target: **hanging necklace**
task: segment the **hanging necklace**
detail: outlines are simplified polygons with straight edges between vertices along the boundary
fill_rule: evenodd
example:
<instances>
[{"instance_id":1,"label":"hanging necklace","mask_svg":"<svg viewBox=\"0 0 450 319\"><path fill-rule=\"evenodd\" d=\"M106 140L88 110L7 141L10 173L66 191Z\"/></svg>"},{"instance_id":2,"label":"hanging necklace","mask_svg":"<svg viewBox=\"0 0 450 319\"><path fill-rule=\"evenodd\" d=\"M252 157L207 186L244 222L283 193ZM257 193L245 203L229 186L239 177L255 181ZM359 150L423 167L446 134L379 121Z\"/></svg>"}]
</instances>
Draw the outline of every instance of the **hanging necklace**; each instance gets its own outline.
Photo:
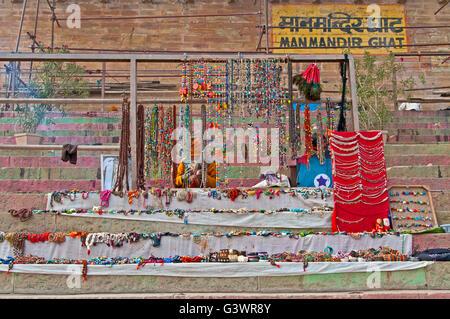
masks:
<instances>
[{"instance_id":1,"label":"hanging necklace","mask_svg":"<svg viewBox=\"0 0 450 319\"><path fill-rule=\"evenodd\" d=\"M309 167L309 160L311 156L312 152L312 132L310 116L309 104L305 104L305 108L303 129L305 134L305 153L307 160L307 164Z\"/></svg>"}]
</instances>

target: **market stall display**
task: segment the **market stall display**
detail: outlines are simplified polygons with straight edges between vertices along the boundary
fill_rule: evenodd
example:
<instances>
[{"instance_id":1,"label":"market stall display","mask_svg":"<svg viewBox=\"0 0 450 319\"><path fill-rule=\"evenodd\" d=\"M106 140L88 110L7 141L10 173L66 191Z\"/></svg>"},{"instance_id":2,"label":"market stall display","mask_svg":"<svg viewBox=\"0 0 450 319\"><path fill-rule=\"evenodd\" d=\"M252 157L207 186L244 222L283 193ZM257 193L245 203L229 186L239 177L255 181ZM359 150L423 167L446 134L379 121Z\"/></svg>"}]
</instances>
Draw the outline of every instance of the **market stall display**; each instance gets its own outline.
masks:
<instances>
[{"instance_id":1,"label":"market stall display","mask_svg":"<svg viewBox=\"0 0 450 319\"><path fill-rule=\"evenodd\" d=\"M386 169L384 157L384 145L381 131L371 131L367 132L332 132L330 141L333 170L333 187L334 201L333 230L354 232L378 230L377 224L389 217L389 207Z\"/></svg>"},{"instance_id":2,"label":"market stall display","mask_svg":"<svg viewBox=\"0 0 450 319\"><path fill-rule=\"evenodd\" d=\"M427 186L413 185L409 186L405 185L394 185L389 187L388 191L389 195L390 213L393 229L400 231L407 231L413 233L421 232L438 227L438 225L434 208L430 191Z\"/></svg>"}]
</instances>

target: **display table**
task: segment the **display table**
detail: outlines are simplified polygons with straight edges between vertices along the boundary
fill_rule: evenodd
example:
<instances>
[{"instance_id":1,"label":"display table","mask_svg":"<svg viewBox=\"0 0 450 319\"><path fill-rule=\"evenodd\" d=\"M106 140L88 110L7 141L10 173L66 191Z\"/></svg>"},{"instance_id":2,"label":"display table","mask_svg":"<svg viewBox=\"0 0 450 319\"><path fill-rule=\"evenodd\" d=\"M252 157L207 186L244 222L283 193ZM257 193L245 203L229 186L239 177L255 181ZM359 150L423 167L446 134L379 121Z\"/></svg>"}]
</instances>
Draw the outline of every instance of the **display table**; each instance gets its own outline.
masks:
<instances>
[{"instance_id":1,"label":"display table","mask_svg":"<svg viewBox=\"0 0 450 319\"><path fill-rule=\"evenodd\" d=\"M150 195L146 198L142 196L133 199L131 205L127 196L122 197L111 195L106 203L101 201L99 193L91 192L84 196L80 193L74 195L70 198L64 198L59 202L52 201L52 194L48 194L47 210L57 211L68 216L113 218L162 222L220 226L296 228L300 229L315 228L331 228L331 221L333 198L330 189L326 190L327 196L322 196L321 189L307 189L308 194L302 193L304 189L292 189L292 193L281 191L277 194L269 195L262 193L258 195L250 195L246 198L238 197L233 201L229 198L218 199L211 196L211 191L199 189L190 189L194 194L192 202L177 199L177 195L170 197L170 202L166 204L167 200L166 196ZM162 212L150 213L141 211L157 210L166 211L183 210L183 218L178 218L174 215L170 216ZM101 206L102 214L92 212L93 208ZM66 212L69 210L88 210L84 213ZM213 212L209 211L213 208L221 212ZM246 212L240 212L236 210L249 210ZM173 190L176 192L184 190Z\"/></svg>"},{"instance_id":2,"label":"display table","mask_svg":"<svg viewBox=\"0 0 450 319\"><path fill-rule=\"evenodd\" d=\"M207 255L211 252L218 251L222 249L235 249L239 251L254 252L265 252L270 255L284 252L313 251L322 252L329 246L335 254L339 252L347 254L354 250L385 247L397 250L402 254L412 255L412 235L408 234L398 236L392 235L386 235L380 238L373 238L368 235L362 235L358 240L346 235L312 235L296 238L291 238L287 235L282 235L278 237L271 235L266 236L260 235L225 236L217 237L213 235L205 235L195 234L184 236L170 234L172 235L161 236L159 244L156 248L154 240L148 239L141 239L135 243L124 242L122 247L108 246L102 242L82 247L80 239L67 236L65 241L59 244L52 242L39 242L33 243L25 240L24 254L42 257L46 259L55 258L80 259L86 259L105 256L110 257L140 257L147 258L152 255L158 257L164 258L172 256L190 256ZM13 249L8 242L0 242L0 258L5 258L13 255ZM85 242L90 242L88 237ZM87 253L88 248L91 254Z\"/></svg>"}]
</instances>

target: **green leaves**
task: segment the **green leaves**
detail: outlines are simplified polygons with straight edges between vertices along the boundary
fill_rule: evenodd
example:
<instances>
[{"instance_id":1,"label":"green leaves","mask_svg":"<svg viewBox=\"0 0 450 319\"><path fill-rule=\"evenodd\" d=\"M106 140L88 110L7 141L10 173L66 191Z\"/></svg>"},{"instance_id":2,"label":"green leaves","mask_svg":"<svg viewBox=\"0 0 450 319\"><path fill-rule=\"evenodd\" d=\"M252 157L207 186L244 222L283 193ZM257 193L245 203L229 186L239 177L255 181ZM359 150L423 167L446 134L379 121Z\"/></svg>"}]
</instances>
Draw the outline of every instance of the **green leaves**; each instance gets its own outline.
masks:
<instances>
[{"instance_id":1,"label":"green leaves","mask_svg":"<svg viewBox=\"0 0 450 319\"><path fill-rule=\"evenodd\" d=\"M60 97L64 98L77 96L84 98L89 96L89 82L80 76L85 73L84 68L73 63L61 62L44 62L37 65L34 71L34 74L29 84L28 89L32 98L55 98ZM61 105L40 104L34 104L32 105L17 105L16 109L21 115L17 120L18 124L23 126L25 132L30 133L35 133L36 129L39 124L44 124L49 125L53 124L53 120L45 115L51 111L58 111L65 115L65 113ZM42 53L68 53L67 46L55 51L41 46L39 49Z\"/></svg>"},{"instance_id":2,"label":"green leaves","mask_svg":"<svg viewBox=\"0 0 450 319\"><path fill-rule=\"evenodd\" d=\"M416 84L415 80L412 76L400 78L395 89L393 83L395 74L403 71L403 65L395 62L395 58L392 54L385 57L370 55L367 51L361 58L355 58L356 80L359 109L359 116L361 127L366 130L382 130L391 119L390 110L395 97L401 94L406 94L407 90L414 88ZM418 76L424 84L423 73Z\"/></svg>"}]
</instances>

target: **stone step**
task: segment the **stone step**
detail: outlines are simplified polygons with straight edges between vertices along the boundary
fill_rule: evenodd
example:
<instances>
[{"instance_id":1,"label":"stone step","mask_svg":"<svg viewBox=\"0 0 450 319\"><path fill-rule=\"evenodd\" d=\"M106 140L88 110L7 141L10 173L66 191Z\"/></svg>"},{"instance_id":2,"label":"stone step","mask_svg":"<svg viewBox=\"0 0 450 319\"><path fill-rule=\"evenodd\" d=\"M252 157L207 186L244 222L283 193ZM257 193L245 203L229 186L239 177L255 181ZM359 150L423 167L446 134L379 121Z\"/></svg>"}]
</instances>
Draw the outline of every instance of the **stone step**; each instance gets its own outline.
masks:
<instances>
[{"instance_id":1,"label":"stone step","mask_svg":"<svg viewBox=\"0 0 450 319\"><path fill-rule=\"evenodd\" d=\"M37 130L36 133L45 137L118 137L122 134L120 130L57 130L50 129L46 130ZM0 130L0 137L13 137L19 131L9 130Z\"/></svg>"},{"instance_id":2,"label":"stone step","mask_svg":"<svg viewBox=\"0 0 450 319\"><path fill-rule=\"evenodd\" d=\"M413 111L391 111L390 113L393 117L398 118L421 118L432 117L441 118L450 117L450 109L445 109L447 110L435 110Z\"/></svg>"},{"instance_id":3,"label":"stone step","mask_svg":"<svg viewBox=\"0 0 450 319\"><path fill-rule=\"evenodd\" d=\"M48 178L65 179L69 179L78 177L87 175L91 172L83 168L100 169L101 166L100 157L91 156L77 157L77 164L72 164L68 162L63 162L60 156L34 157L10 157L0 156L0 179L47 179L46 176L51 176ZM261 171L264 167L257 164L248 164L230 163L226 169L225 177L233 179L240 178L259 178ZM77 170L81 171L75 175L72 173ZM223 170L219 167L219 173L222 174ZM283 169L282 174L288 174Z\"/></svg>"},{"instance_id":4,"label":"stone step","mask_svg":"<svg viewBox=\"0 0 450 319\"><path fill-rule=\"evenodd\" d=\"M450 247L450 234L446 233L438 233L434 234L423 234L413 235L413 251L421 252L428 249L445 248Z\"/></svg>"},{"instance_id":5,"label":"stone step","mask_svg":"<svg viewBox=\"0 0 450 319\"><path fill-rule=\"evenodd\" d=\"M42 157L32 156L19 156L15 157L9 156L0 156L0 179L19 179L28 178L33 179L37 176L48 176L47 172L51 176L59 176L64 177L66 173L69 179L73 176L71 170L82 168L101 168L100 156L78 156L76 165L67 162L63 162L59 156L46 156ZM249 164L245 165L237 163L232 163L227 166L226 176L233 179L242 177L249 178L259 178L262 167L256 164ZM42 168L40 172L36 172L37 168ZM285 174L284 169L281 173ZM48 172L50 168L51 172Z\"/></svg>"},{"instance_id":6,"label":"stone step","mask_svg":"<svg viewBox=\"0 0 450 319\"><path fill-rule=\"evenodd\" d=\"M435 166L440 165L450 166L450 156L446 155L396 155L390 155L385 157L386 167L401 166L425 166L431 164Z\"/></svg>"},{"instance_id":7,"label":"stone step","mask_svg":"<svg viewBox=\"0 0 450 319\"><path fill-rule=\"evenodd\" d=\"M101 190L101 179L84 180L80 179L76 180L65 179L61 180L50 179L41 180L33 179L35 180L12 179L4 180L0 180L0 192L52 192L56 190L71 189L91 191L96 191ZM242 179L242 187L250 187L256 184L262 180L255 178ZM228 187L232 188L241 186L241 179L230 179L229 182ZM154 181L150 181L146 184L151 187L157 187L162 185Z\"/></svg>"},{"instance_id":8,"label":"stone step","mask_svg":"<svg viewBox=\"0 0 450 319\"><path fill-rule=\"evenodd\" d=\"M22 168L41 167L55 168L59 167L72 168L75 166L67 162L62 162L60 153L58 156L47 156L43 157L33 156L0 156L0 167L9 167ZM76 167L95 167L97 168L101 166L100 156L77 156L77 162Z\"/></svg>"},{"instance_id":9,"label":"stone step","mask_svg":"<svg viewBox=\"0 0 450 319\"><path fill-rule=\"evenodd\" d=\"M79 190L94 191L101 190L101 179L85 180L51 180L47 179L45 180L0 180L0 192L4 192L33 193L52 192L56 190L61 190L65 189L70 190Z\"/></svg>"},{"instance_id":10,"label":"stone step","mask_svg":"<svg viewBox=\"0 0 450 319\"><path fill-rule=\"evenodd\" d=\"M393 185L423 185L427 187L432 190L437 190L450 191L450 178L443 178L415 177L404 178L400 177L388 177L388 186Z\"/></svg>"},{"instance_id":11,"label":"stone step","mask_svg":"<svg viewBox=\"0 0 450 319\"><path fill-rule=\"evenodd\" d=\"M435 135L438 136L449 136L450 134L450 129L440 128L405 128L406 129L400 128L396 128L398 129L388 129L389 135L393 134L398 135L429 136Z\"/></svg>"},{"instance_id":12,"label":"stone step","mask_svg":"<svg viewBox=\"0 0 450 319\"><path fill-rule=\"evenodd\" d=\"M117 144L120 140L120 136L47 136L43 138L43 144L74 144L78 145L83 144L89 145L96 144ZM0 137L0 144L15 144L15 137L11 136L12 137L6 137L2 136L4 137Z\"/></svg>"},{"instance_id":13,"label":"stone step","mask_svg":"<svg viewBox=\"0 0 450 319\"><path fill-rule=\"evenodd\" d=\"M334 293L348 293L355 297L362 294L368 298L380 298L379 291L388 291L387 298L411 299L433 297L448 298L450 286L449 281L442 279L447 277L450 270L450 262L436 262L426 267L412 270L379 272L379 288L373 289L368 288L368 283L374 270L364 272L331 274L322 274L295 276L265 276L238 278L226 278L214 277L210 278L137 275L133 276L121 275L89 275L89 265L86 280L80 280L80 286L75 288L68 285L68 278L67 274L55 275L13 273L0 272L0 293L10 296L17 294L26 294L28 298L35 295L58 295L60 298L65 295L82 294L134 294L169 293L174 293L179 298L186 297L185 293L202 293L202 298L211 297L210 293L248 293L252 294L265 293L333 293L332 298L340 298ZM166 313L179 313L178 308ZM321 294L316 298L325 298Z\"/></svg>"},{"instance_id":14,"label":"stone step","mask_svg":"<svg viewBox=\"0 0 450 319\"><path fill-rule=\"evenodd\" d=\"M96 124L103 123L109 124L112 123L121 123L121 118L114 118L82 117L59 117L51 119L55 123L73 124L79 123L77 124L86 123ZM3 117L1 118L0 119L0 123L3 124L12 124L16 125L18 123L16 118L10 117Z\"/></svg>"},{"instance_id":15,"label":"stone step","mask_svg":"<svg viewBox=\"0 0 450 319\"><path fill-rule=\"evenodd\" d=\"M186 231L195 232L200 232L219 231L217 226L209 225L191 225L168 223L156 223L149 221L96 218L91 218L68 216L59 216L47 214L34 215L32 223L20 223L8 213L8 209L46 209L48 194L38 192L32 193L0 192L0 223L4 228L10 231L17 231L21 229L25 226L27 231L37 232L39 233L49 231L60 231L69 232L75 229L84 231L97 232L102 232L106 231L113 232L131 231L140 232L154 232L165 231L182 232ZM436 206L439 206L439 202L432 200L435 206L437 219L439 225L445 224L449 224L450 212L437 209ZM234 226L220 226L222 231L227 231L236 230ZM253 227L245 227L247 228L256 229Z\"/></svg>"},{"instance_id":16,"label":"stone step","mask_svg":"<svg viewBox=\"0 0 450 319\"><path fill-rule=\"evenodd\" d=\"M411 155L436 155L449 156L450 152L450 143L441 142L443 143L429 144L385 144L385 153L386 157L389 156L393 156L400 155L398 156Z\"/></svg>"},{"instance_id":17,"label":"stone step","mask_svg":"<svg viewBox=\"0 0 450 319\"><path fill-rule=\"evenodd\" d=\"M47 201L47 193L36 192L30 193L0 192L0 206L2 211L6 212L10 209L20 209L24 208L31 209L45 209Z\"/></svg>"},{"instance_id":18,"label":"stone step","mask_svg":"<svg viewBox=\"0 0 450 319\"><path fill-rule=\"evenodd\" d=\"M387 174L388 178L397 178L395 177L404 178L419 178L423 177L432 178L450 178L450 166L397 166L395 167L391 167L387 169Z\"/></svg>"},{"instance_id":19,"label":"stone step","mask_svg":"<svg viewBox=\"0 0 450 319\"><path fill-rule=\"evenodd\" d=\"M393 134L395 135L389 135L388 137L387 144L393 144L397 143L404 144L431 144L443 142L448 142L450 141L450 137L447 135L440 136L434 135L399 135Z\"/></svg>"},{"instance_id":20,"label":"stone step","mask_svg":"<svg viewBox=\"0 0 450 319\"><path fill-rule=\"evenodd\" d=\"M82 180L101 179L101 169L98 167L83 167L81 170L80 167L50 167L52 168L44 167L23 167L19 168L15 167L0 167L0 179L3 180Z\"/></svg>"},{"instance_id":21,"label":"stone step","mask_svg":"<svg viewBox=\"0 0 450 319\"><path fill-rule=\"evenodd\" d=\"M385 127L388 131L400 129L449 129L450 127L450 122L432 123L413 123L407 122L409 123L390 123Z\"/></svg>"},{"instance_id":22,"label":"stone step","mask_svg":"<svg viewBox=\"0 0 450 319\"><path fill-rule=\"evenodd\" d=\"M441 221L439 222L443 224L450 223L450 221L447 220L450 216L446 215L449 210L450 204L449 206L450 200L450 191L448 190L444 191L438 192L433 191L431 193L433 204L434 207L436 212L442 213L444 217L447 221ZM440 189L436 189L434 190L438 190Z\"/></svg>"},{"instance_id":23,"label":"stone step","mask_svg":"<svg viewBox=\"0 0 450 319\"><path fill-rule=\"evenodd\" d=\"M450 210L443 211L439 211L435 209L436 213L437 221L439 225L445 225L450 224ZM446 247L450 247L450 246L446 246ZM447 208L448 210L448 205ZM433 203L434 205L434 202Z\"/></svg>"},{"instance_id":24,"label":"stone step","mask_svg":"<svg viewBox=\"0 0 450 319\"><path fill-rule=\"evenodd\" d=\"M394 117L390 119L390 123L430 123L434 124L439 123L446 123L450 122L449 117L419 117L415 118L411 117Z\"/></svg>"},{"instance_id":25,"label":"stone step","mask_svg":"<svg viewBox=\"0 0 450 319\"><path fill-rule=\"evenodd\" d=\"M47 150L48 151L30 150L22 150L16 149L14 150L0 149L0 156L5 157L12 157L10 158L19 157L61 157L61 151L57 150L53 151ZM92 156L96 157L102 154L114 154L114 151L77 151L78 158ZM106 145L119 145L117 144L103 144Z\"/></svg>"},{"instance_id":26,"label":"stone step","mask_svg":"<svg viewBox=\"0 0 450 319\"><path fill-rule=\"evenodd\" d=\"M66 111L64 115L60 112L48 112L45 117L52 118L71 118L73 117L90 118L96 117L101 118L110 118L121 119L121 112L98 112L100 111L92 112L82 112L70 111ZM0 118L16 118L21 116L20 113L11 111L4 111L0 113Z\"/></svg>"},{"instance_id":27,"label":"stone step","mask_svg":"<svg viewBox=\"0 0 450 319\"><path fill-rule=\"evenodd\" d=\"M121 123L58 123L54 124L47 125L43 124L37 126L37 131L60 130L72 130L76 131L89 130L99 130L103 131L120 130L121 126ZM0 123L0 131L11 131L16 132L20 131L21 127L19 125L11 123Z\"/></svg>"}]
</instances>

